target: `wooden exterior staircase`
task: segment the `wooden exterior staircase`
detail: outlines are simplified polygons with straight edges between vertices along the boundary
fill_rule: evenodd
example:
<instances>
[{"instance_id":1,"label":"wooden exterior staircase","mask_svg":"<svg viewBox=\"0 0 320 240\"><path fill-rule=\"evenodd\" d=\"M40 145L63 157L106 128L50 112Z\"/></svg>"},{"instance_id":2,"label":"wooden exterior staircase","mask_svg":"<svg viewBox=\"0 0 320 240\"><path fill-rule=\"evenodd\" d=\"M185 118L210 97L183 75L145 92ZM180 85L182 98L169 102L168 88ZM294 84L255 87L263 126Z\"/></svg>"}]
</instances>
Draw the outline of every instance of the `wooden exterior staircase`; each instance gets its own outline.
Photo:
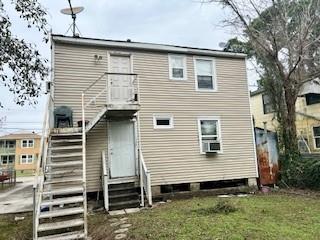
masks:
<instances>
[{"instance_id":1,"label":"wooden exterior staircase","mask_svg":"<svg viewBox=\"0 0 320 240\"><path fill-rule=\"evenodd\" d=\"M81 132L72 130L67 132L59 133L59 130L55 131L49 135L48 140L47 156L46 165L43 174L43 181L40 187L37 209L35 209L35 220L34 239L45 240L50 240L57 239L61 240L82 239L87 239L87 209L85 179L83 160L83 141Z\"/></svg>"}]
</instances>

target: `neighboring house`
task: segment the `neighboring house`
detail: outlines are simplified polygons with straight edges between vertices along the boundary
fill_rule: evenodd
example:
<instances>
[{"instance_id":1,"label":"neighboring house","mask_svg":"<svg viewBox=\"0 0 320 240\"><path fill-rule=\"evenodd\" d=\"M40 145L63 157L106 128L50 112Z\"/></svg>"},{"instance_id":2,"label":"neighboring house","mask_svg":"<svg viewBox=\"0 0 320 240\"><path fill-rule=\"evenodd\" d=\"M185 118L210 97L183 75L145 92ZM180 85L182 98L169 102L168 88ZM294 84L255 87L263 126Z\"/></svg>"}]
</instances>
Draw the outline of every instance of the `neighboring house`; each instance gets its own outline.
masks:
<instances>
[{"instance_id":1,"label":"neighboring house","mask_svg":"<svg viewBox=\"0 0 320 240\"><path fill-rule=\"evenodd\" d=\"M18 171L32 170L33 172L36 168L36 164L39 154L39 150L40 136L36 134L32 133L18 133L14 134L11 134L0 137L0 151L1 167L14 167Z\"/></svg>"},{"instance_id":2,"label":"neighboring house","mask_svg":"<svg viewBox=\"0 0 320 240\"><path fill-rule=\"evenodd\" d=\"M308 151L308 147L312 152L316 152L320 151L320 91L319 94L316 85L311 88L305 88L301 91L296 103L296 120L297 132L299 141L299 145L302 151ZM268 130L273 131L277 131L277 122L275 119L274 112L272 106L270 102L269 96L264 93L263 89L251 92L251 103L252 113L254 118L254 122L256 127L264 128L264 122L266 122Z\"/></svg>"},{"instance_id":3,"label":"neighboring house","mask_svg":"<svg viewBox=\"0 0 320 240\"><path fill-rule=\"evenodd\" d=\"M155 44L61 36L52 35L52 74L51 95L48 105L50 129L49 143L50 157L46 161L48 165L47 176L63 176L51 180L45 179L45 187L51 184L64 184L63 188L58 188L54 191L46 188L42 200L47 202L47 196L51 196L78 192L81 199L81 191L94 192L103 190L106 209L117 209L130 206L144 205L144 197L137 198L137 193L131 188L139 186L146 195L148 204L152 205L152 197L165 193L168 189L185 191L205 189L212 187L243 183L256 187L257 167L246 70L245 55L213 50ZM84 224L84 235L86 235L86 202L83 198L84 217L58 226L64 227ZM73 128L53 129L53 126L67 126L71 118L70 114L54 114L53 109L58 113L63 105L72 110ZM72 181L82 180L85 184L76 186L66 183ZM48 225L40 224L37 233L45 232ZM82 130L77 128L83 119L89 122ZM87 171L82 175L76 175L74 170ZM79 150L70 152L71 148ZM65 199L58 202L67 201L68 195ZM82 108L82 95L84 104ZM66 113L68 108L63 108Z\"/></svg>"}]
</instances>

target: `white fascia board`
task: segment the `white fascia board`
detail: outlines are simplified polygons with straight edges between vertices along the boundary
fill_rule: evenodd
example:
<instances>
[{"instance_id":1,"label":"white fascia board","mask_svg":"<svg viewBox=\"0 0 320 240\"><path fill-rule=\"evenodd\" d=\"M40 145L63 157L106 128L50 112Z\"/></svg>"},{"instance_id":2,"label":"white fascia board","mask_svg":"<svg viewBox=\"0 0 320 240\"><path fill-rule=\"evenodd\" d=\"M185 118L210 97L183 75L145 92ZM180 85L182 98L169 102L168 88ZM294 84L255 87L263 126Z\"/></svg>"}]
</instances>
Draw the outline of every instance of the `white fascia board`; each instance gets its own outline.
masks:
<instances>
[{"instance_id":1,"label":"white fascia board","mask_svg":"<svg viewBox=\"0 0 320 240\"><path fill-rule=\"evenodd\" d=\"M141 50L157 51L177 53L184 54L203 55L208 56L222 57L239 58L246 58L247 55L242 53L235 53L227 52L205 49L200 49L184 47L165 45L149 43L128 42L122 41L105 40L99 39L94 39L75 37L68 37L64 36L52 35L52 42L82 45L89 45L105 47L116 47Z\"/></svg>"}]
</instances>

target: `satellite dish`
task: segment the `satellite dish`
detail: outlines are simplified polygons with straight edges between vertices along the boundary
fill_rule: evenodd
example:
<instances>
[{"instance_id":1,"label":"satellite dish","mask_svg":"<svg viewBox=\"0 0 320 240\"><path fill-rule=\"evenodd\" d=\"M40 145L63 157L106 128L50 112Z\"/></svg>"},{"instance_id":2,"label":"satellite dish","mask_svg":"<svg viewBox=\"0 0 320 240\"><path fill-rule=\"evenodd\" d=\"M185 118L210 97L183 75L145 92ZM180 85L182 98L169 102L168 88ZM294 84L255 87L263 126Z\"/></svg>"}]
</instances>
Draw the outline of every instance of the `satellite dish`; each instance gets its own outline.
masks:
<instances>
[{"instance_id":1,"label":"satellite dish","mask_svg":"<svg viewBox=\"0 0 320 240\"><path fill-rule=\"evenodd\" d=\"M220 48L225 48L227 45L228 44L224 42L220 42L219 45Z\"/></svg>"},{"instance_id":2,"label":"satellite dish","mask_svg":"<svg viewBox=\"0 0 320 240\"><path fill-rule=\"evenodd\" d=\"M66 8L61 10L61 13L66 15L70 15L77 14L83 11L84 9L84 7L75 7L71 8Z\"/></svg>"},{"instance_id":3,"label":"satellite dish","mask_svg":"<svg viewBox=\"0 0 320 240\"><path fill-rule=\"evenodd\" d=\"M68 0L69 6L69 8L65 8L61 10L61 13L66 15L70 15L72 18L73 23L72 23L67 31L67 33L72 26L72 28L73 37L76 37L80 35L75 33L77 28L79 32L80 32L76 25L76 15L84 10L84 7L72 7L71 0Z\"/></svg>"}]
</instances>

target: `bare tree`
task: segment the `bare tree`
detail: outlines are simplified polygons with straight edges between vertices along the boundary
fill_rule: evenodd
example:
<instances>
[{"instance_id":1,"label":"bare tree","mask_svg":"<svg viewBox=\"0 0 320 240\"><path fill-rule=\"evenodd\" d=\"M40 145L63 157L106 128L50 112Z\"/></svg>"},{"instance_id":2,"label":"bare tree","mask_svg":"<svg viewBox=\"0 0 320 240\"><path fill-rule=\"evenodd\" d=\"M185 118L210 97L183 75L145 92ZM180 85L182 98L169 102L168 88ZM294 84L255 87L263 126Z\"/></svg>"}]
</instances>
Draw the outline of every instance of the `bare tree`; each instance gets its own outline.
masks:
<instances>
[{"instance_id":1,"label":"bare tree","mask_svg":"<svg viewBox=\"0 0 320 240\"><path fill-rule=\"evenodd\" d=\"M224 8L231 12L231 17L225 20L226 24L234 27L241 32L247 46L255 57L259 66L263 71L263 77L262 86L271 99L279 125L279 134L282 149L288 164L298 156L298 148L297 144L295 104L300 90L303 83L316 77L320 76L320 0L211 0L210 2L216 2L222 4Z\"/></svg>"}]
</instances>

